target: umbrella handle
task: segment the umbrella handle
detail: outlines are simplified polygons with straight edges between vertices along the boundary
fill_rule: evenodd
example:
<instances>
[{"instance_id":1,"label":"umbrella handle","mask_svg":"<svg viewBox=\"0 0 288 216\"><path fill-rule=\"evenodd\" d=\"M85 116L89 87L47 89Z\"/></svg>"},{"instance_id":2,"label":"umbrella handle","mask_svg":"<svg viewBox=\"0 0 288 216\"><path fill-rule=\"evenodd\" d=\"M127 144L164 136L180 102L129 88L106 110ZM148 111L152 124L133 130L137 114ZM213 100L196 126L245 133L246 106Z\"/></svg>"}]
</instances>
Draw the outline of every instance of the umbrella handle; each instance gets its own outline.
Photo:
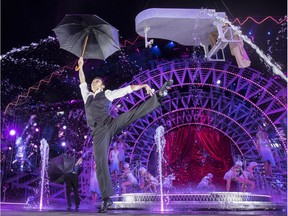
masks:
<instances>
[{"instance_id":1,"label":"umbrella handle","mask_svg":"<svg viewBox=\"0 0 288 216\"><path fill-rule=\"evenodd\" d=\"M79 65L78 64L75 68L75 71L79 71L80 69Z\"/></svg>"},{"instance_id":2,"label":"umbrella handle","mask_svg":"<svg viewBox=\"0 0 288 216\"><path fill-rule=\"evenodd\" d=\"M84 55L84 54L88 40L88 36L89 36L87 33L85 40L82 52L81 57L85 56ZM75 68L75 71L79 71L80 69L79 65L78 64Z\"/></svg>"}]
</instances>

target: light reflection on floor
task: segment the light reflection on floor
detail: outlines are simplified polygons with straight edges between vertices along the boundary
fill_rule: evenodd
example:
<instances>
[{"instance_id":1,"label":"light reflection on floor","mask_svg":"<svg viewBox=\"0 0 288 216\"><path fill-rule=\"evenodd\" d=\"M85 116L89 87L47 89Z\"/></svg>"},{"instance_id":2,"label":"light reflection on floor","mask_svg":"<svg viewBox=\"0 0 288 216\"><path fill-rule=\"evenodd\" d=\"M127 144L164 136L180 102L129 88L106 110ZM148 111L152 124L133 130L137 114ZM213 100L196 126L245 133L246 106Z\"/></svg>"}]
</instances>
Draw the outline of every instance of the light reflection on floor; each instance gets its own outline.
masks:
<instances>
[{"instance_id":1,"label":"light reflection on floor","mask_svg":"<svg viewBox=\"0 0 288 216\"><path fill-rule=\"evenodd\" d=\"M248 216L281 216L287 216L287 206L285 206L281 209L265 211L263 210L253 211L249 210L245 211L219 210L187 211L165 212L160 212L140 210L108 210L105 215L114 215L137 216L146 215L153 216L160 215L165 216L178 214L176 215L193 215L212 216L216 215L235 216L243 215ZM24 203L20 204L10 203L1 203L1 216L49 216L76 215L91 216L98 215L100 214L96 213L97 209L88 205L84 206L80 206L79 212L76 212L73 208L71 212L66 212L66 205L57 205L46 207L41 211L35 207L27 207Z\"/></svg>"}]
</instances>

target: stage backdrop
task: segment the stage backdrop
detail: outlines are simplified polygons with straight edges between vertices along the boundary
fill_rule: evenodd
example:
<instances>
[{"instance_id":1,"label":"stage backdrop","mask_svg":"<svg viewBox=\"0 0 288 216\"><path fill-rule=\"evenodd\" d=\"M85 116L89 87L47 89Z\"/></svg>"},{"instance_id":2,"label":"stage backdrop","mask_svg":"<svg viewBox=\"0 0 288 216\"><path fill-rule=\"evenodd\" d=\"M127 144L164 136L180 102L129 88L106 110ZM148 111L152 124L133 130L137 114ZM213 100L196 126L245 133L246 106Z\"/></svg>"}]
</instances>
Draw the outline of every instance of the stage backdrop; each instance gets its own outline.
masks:
<instances>
[{"instance_id":1,"label":"stage backdrop","mask_svg":"<svg viewBox=\"0 0 288 216\"><path fill-rule=\"evenodd\" d=\"M164 151L164 157L165 161L163 163L164 167L163 172L164 176L173 173L176 175L176 179L173 185L180 189L191 189L191 191L196 190L197 185L206 174L211 173L214 175L213 182L216 186L218 191L222 191L225 190L226 181L222 179L224 175L233 165L233 160L231 154L230 142L229 138L225 136L217 130L208 127L192 126L185 126L172 131L165 136L166 140L166 145ZM231 190L235 190L234 186Z\"/></svg>"}]
</instances>

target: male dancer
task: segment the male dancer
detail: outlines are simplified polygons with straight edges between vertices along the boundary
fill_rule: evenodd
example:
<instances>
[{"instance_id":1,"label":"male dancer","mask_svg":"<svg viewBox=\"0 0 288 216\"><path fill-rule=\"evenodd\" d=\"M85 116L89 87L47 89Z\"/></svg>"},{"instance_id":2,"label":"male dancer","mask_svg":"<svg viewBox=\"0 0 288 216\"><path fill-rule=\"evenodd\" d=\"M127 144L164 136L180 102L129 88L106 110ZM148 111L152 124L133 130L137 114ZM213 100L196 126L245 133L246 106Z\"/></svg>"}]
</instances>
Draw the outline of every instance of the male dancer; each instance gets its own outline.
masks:
<instances>
[{"instance_id":1,"label":"male dancer","mask_svg":"<svg viewBox=\"0 0 288 216\"><path fill-rule=\"evenodd\" d=\"M113 204L110 196L114 194L109 169L107 156L110 143L112 142L113 136L118 134L126 127L133 122L151 112L159 106L160 106L161 97L167 96L167 92L173 84L173 80L166 81L157 94L153 94L152 90L149 85L145 84L135 85L129 85L114 91L108 90L104 90L105 86L103 79L99 77L94 78L91 84L92 93L88 89L83 68L84 62L82 56L78 61L78 66L80 67L79 74L81 94L84 101L87 124L91 129L91 134L93 138L93 148L95 161L97 165L96 172L103 201L101 209L98 211L101 213L105 213L108 207ZM134 109L120 115L113 119L109 114L111 102L116 99L143 88L145 88L147 94L148 94L152 97Z\"/></svg>"}]
</instances>

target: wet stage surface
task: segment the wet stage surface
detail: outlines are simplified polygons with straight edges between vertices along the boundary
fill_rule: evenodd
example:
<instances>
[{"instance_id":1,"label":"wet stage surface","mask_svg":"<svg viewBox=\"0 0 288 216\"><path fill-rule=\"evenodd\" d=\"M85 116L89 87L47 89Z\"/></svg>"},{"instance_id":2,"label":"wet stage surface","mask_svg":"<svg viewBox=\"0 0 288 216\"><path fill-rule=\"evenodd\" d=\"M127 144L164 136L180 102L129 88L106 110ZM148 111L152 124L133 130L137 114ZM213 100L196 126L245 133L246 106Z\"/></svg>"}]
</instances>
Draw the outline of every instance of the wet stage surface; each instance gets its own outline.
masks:
<instances>
[{"instance_id":1,"label":"wet stage surface","mask_svg":"<svg viewBox=\"0 0 288 216\"><path fill-rule=\"evenodd\" d=\"M257 216L287 216L287 201L286 196L273 196L240 192L211 192L207 193L188 193L166 194L165 198L166 202L159 202L161 198L159 194L147 193L134 193L112 196L113 204L109 208L106 213L96 213L102 202L97 202L96 206L92 206L90 201L82 202L78 211L76 211L73 205L71 211L66 211L67 205L66 200L45 203L41 211L37 202L25 203L17 203L1 202L1 216L49 216L76 215L82 216L103 215L115 215L136 216L147 215L152 216L160 215L164 216L173 215L193 215L212 216L216 215L235 216ZM160 212L161 206L164 210Z\"/></svg>"},{"instance_id":2,"label":"wet stage surface","mask_svg":"<svg viewBox=\"0 0 288 216\"><path fill-rule=\"evenodd\" d=\"M59 206L52 206L46 207L41 211L37 208L27 207L24 203L20 204L6 203L1 203L1 216L51 216L74 215L86 216L103 215L117 215L134 216L148 215L153 216L160 215L164 216L173 215L201 215L205 216L228 215L234 216L238 215L253 216L285 216L287 215L286 208L274 210L256 210L249 210L245 211L241 210L208 210L195 211L191 210L187 211L171 211L167 212L142 210L126 210L128 209L120 210L109 210L105 213L97 213L96 209L89 206L80 206L78 213L73 208L70 213L66 211L66 205Z\"/></svg>"}]
</instances>

